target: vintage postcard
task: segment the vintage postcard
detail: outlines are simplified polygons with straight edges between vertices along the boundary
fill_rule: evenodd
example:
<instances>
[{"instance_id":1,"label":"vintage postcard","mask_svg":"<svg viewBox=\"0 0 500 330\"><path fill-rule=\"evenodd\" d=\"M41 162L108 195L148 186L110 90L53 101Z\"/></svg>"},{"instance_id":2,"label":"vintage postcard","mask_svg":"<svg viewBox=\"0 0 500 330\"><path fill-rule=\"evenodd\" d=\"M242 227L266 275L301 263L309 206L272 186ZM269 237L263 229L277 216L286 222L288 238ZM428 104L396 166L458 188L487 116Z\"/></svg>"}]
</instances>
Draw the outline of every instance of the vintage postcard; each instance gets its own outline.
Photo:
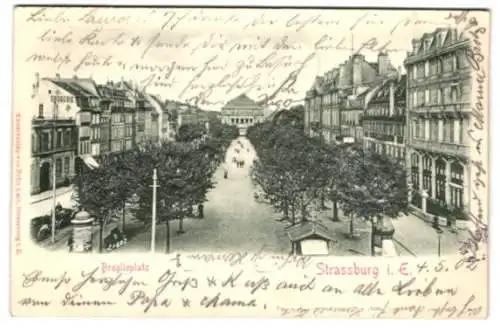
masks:
<instances>
[{"instance_id":1,"label":"vintage postcard","mask_svg":"<svg viewBox=\"0 0 500 330\"><path fill-rule=\"evenodd\" d=\"M326 8L105 7L18 7L14 9L13 129L11 253L11 313L16 316L84 316L370 318L475 319L488 317L488 164L490 13L486 10L406 10Z\"/></svg>"}]
</instances>

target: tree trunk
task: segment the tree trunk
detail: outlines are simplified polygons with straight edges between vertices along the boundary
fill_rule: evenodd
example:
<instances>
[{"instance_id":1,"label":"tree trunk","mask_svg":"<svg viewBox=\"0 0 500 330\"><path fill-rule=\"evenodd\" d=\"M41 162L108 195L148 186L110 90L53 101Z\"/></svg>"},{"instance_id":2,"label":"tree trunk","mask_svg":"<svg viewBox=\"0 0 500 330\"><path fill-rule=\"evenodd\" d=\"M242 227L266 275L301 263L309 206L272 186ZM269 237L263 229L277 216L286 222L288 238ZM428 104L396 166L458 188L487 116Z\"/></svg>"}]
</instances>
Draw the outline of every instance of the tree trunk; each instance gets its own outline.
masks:
<instances>
[{"instance_id":1,"label":"tree trunk","mask_svg":"<svg viewBox=\"0 0 500 330\"><path fill-rule=\"evenodd\" d=\"M122 218L122 232L126 231L125 230L125 224L126 208L126 203L127 202L123 201Z\"/></svg>"},{"instance_id":2,"label":"tree trunk","mask_svg":"<svg viewBox=\"0 0 500 330\"><path fill-rule=\"evenodd\" d=\"M294 205L291 209L292 213L292 225L296 224L295 223L296 217L295 212L295 208Z\"/></svg>"},{"instance_id":3,"label":"tree trunk","mask_svg":"<svg viewBox=\"0 0 500 330\"><path fill-rule=\"evenodd\" d=\"M288 200L286 197L284 200L284 206L283 213L284 215L283 220L288 220L289 218L289 207Z\"/></svg>"},{"instance_id":4,"label":"tree trunk","mask_svg":"<svg viewBox=\"0 0 500 330\"><path fill-rule=\"evenodd\" d=\"M165 252L166 254L170 253L170 231L169 220L167 220L166 223L166 231L165 248Z\"/></svg>"},{"instance_id":5,"label":"tree trunk","mask_svg":"<svg viewBox=\"0 0 500 330\"><path fill-rule=\"evenodd\" d=\"M349 230L350 236L352 239L354 236L354 217L352 213L350 216Z\"/></svg>"},{"instance_id":6,"label":"tree trunk","mask_svg":"<svg viewBox=\"0 0 500 330\"><path fill-rule=\"evenodd\" d=\"M301 201L301 209L302 221L307 221L306 212L307 214L306 210L307 208L302 199Z\"/></svg>"},{"instance_id":7,"label":"tree trunk","mask_svg":"<svg viewBox=\"0 0 500 330\"><path fill-rule=\"evenodd\" d=\"M183 226L183 216L181 216L181 218L179 220L178 234L182 234L184 233Z\"/></svg>"},{"instance_id":8,"label":"tree trunk","mask_svg":"<svg viewBox=\"0 0 500 330\"><path fill-rule=\"evenodd\" d=\"M325 210L327 209L325 203L325 196L323 192L321 192L320 201L320 206L321 210Z\"/></svg>"},{"instance_id":9,"label":"tree trunk","mask_svg":"<svg viewBox=\"0 0 500 330\"><path fill-rule=\"evenodd\" d=\"M104 219L100 221L99 232L99 247L98 249L99 253L102 253L103 249L103 235Z\"/></svg>"},{"instance_id":10,"label":"tree trunk","mask_svg":"<svg viewBox=\"0 0 500 330\"><path fill-rule=\"evenodd\" d=\"M375 243L374 245L375 237L375 222L373 216L371 219L370 217L371 229L371 245L370 243L371 251L371 256L375 256Z\"/></svg>"},{"instance_id":11,"label":"tree trunk","mask_svg":"<svg viewBox=\"0 0 500 330\"><path fill-rule=\"evenodd\" d=\"M333 201L332 199L333 205L333 216L332 221L337 222L339 221L338 212L338 203L336 199L334 199Z\"/></svg>"}]
</instances>

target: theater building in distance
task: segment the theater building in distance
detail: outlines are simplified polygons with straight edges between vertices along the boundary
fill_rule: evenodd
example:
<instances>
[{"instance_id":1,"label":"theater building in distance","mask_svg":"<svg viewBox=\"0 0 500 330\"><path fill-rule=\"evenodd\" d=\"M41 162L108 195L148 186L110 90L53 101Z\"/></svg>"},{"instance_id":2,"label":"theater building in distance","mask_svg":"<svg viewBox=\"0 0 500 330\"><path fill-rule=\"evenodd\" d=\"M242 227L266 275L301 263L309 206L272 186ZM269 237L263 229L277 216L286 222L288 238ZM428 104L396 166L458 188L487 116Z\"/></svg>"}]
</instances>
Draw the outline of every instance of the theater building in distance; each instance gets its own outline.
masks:
<instances>
[{"instance_id":1,"label":"theater building in distance","mask_svg":"<svg viewBox=\"0 0 500 330\"><path fill-rule=\"evenodd\" d=\"M233 125L237 126L240 132L240 135L245 135L248 127L256 123L264 121L264 109L256 102L251 99L245 94L242 94L237 97L229 101L221 110L220 120L224 124Z\"/></svg>"}]
</instances>

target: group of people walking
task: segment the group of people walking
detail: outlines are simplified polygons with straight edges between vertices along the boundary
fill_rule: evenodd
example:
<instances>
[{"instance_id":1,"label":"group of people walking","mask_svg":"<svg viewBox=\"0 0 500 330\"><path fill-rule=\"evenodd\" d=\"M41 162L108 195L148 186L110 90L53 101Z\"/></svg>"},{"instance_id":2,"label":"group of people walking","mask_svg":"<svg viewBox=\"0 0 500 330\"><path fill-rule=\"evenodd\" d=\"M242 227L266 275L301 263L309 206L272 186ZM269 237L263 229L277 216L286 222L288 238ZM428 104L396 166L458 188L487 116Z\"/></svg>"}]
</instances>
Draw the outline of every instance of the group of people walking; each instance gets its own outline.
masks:
<instances>
[{"instance_id":1,"label":"group of people walking","mask_svg":"<svg viewBox=\"0 0 500 330\"><path fill-rule=\"evenodd\" d=\"M232 160L235 165L236 163L237 168L244 168L245 164L245 161L243 160L237 160L236 157L233 157L233 160Z\"/></svg>"},{"instance_id":2,"label":"group of people walking","mask_svg":"<svg viewBox=\"0 0 500 330\"><path fill-rule=\"evenodd\" d=\"M232 158L232 162L236 167L241 169L245 168L247 157L250 153L250 147L243 144L242 141L238 140L237 139L236 144L233 148L234 155ZM224 178L228 178L228 169L229 168L225 167L224 172ZM230 165L226 163L227 165L224 166ZM246 150L246 155L245 153Z\"/></svg>"}]
</instances>

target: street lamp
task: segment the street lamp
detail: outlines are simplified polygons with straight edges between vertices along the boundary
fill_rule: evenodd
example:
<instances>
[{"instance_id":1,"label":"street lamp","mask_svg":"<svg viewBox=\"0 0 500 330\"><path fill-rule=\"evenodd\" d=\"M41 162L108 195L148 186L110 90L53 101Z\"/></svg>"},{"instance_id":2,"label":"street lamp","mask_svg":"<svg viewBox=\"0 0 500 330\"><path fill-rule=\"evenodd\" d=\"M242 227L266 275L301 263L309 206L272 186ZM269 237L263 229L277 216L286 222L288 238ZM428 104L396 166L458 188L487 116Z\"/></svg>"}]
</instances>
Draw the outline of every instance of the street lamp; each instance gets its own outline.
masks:
<instances>
[{"instance_id":1,"label":"street lamp","mask_svg":"<svg viewBox=\"0 0 500 330\"><path fill-rule=\"evenodd\" d=\"M437 234L438 242L438 257L442 256L441 255L441 238L443 231L440 227L439 220L440 219L436 216L434 216L433 221L432 227L434 228Z\"/></svg>"},{"instance_id":2,"label":"street lamp","mask_svg":"<svg viewBox=\"0 0 500 330\"><path fill-rule=\"evenodd\" d=\"M157 196L156 198L157 193L157 189L159 186L157 183L157 172L156 167L153 172L153 185L150 186L153 188L153 193L152 191L153 196L152 207L152 225L151 246L151 252L153 253L155 252L156 230L156 202Z\"/></svg>"},{"instance_id":3,"label":"street lamp","mask_svg":"<svg viewBox=\"0 0 500 330\"><path fill-rule=\"evenodd\" d=\"M53 197L52 214L51 225L52 223L51 234L51 241L54 245L55 241L56 217L56 151L57 145L56 140L57 132L56 127L56 123L58 119L58 97L60 92L57 88L53 99L53 103L54 103L53 107L52 130L52 193Z\"/></svg>"}]
</instances>

